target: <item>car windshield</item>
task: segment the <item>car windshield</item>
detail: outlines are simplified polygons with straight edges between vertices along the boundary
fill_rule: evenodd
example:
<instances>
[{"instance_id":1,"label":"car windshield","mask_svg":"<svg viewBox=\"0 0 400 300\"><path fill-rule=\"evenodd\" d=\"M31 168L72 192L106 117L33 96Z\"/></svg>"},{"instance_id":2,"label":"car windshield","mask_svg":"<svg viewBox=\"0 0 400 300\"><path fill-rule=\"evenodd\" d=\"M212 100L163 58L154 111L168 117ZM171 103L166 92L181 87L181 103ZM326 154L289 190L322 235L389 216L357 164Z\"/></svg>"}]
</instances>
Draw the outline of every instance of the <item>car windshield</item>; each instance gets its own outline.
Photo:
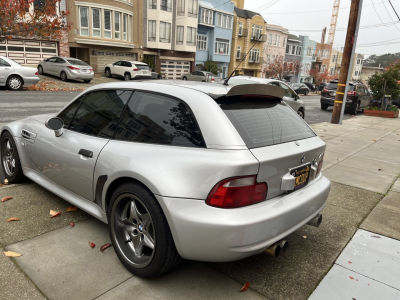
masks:
<instances>
[{"instance_id":1,"label":"car windshield","mask_svg":"<svg viewBox=\"0 0 400 300\"><path fill-rule=\"evenodd\" d=\"M337 87L338 83L336 82L332 82L328 84L326 88L329 90L337 90ZM348 90L349 91L353 91L354 89L354 85L349 85Z\"/></svg>"},{"instance_id":2,"label":"car windshield","mask_svg":"<svg viewBox=\"0 0 400 300\"><path fill-rule=\"evenodd\" d=\"M228 82L229 85L233 86L247 84L258 84L261 82L250 80L245 80L237 78L230 78L230 80Z\"/></svg>"},{"instance_id":3,"label":"car windshield","mask_svg":"<svg viewBox=\"0 0 400 300\"><path fill-rule=\"evenodd\" d=\"M74 59L67 59L68 62L73 65L87 66L89 65L84 62L80 60Z\"/></svg>"},{"instance_id":4,"label":"car windshield","mask_svg":"<svg viewBox=\"0 0 400 300\"><path fill-rule=\"evenodd\" d=\"M149 66L147 65L136 65L136 68L139 70L150 70Z\"/></svg>"}]
</instances>

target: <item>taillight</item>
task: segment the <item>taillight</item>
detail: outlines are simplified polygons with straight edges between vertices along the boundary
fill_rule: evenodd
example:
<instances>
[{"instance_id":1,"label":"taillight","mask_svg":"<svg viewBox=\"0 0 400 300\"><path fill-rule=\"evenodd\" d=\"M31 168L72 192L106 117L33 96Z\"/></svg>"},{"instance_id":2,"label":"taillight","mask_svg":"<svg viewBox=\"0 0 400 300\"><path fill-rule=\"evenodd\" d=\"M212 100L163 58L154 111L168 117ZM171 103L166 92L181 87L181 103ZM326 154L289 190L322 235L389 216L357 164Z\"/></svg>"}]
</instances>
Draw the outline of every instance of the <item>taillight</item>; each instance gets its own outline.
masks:
<instances>
[{"instance_id":1,"label":"taillight","mask_svg":"<svg viewBox=\"0 0 400 300\"><path fill-rule=\"evenodd\" d=\"M357 96L357 92L355 91L348 91L347 95L350 96Z\"/></svg>"},{"instance_id":2,"label":"taillight","mask_svg":"<svg viewBox=\"0 0 400 300\"><path fill-rule=\"evenodd\" d=\"M81 70L79 68L71 66L67 66L69 69L74 70Z\"/></svg>"},{"instance_id":3,"label":"taillight","mask_svg":"<svg viewBox=\"0 0 400 300\"><path fill-rule=\"evenodd\" d=\"M94 69L90 69L88 70L92 72L93 70Z\"/></svg>"},{"instance_id":4,"label":"taillight","mask_svg":"<svg viewBox=\"0 0 400 300\"><path fill-rule=\"evenodd\" d=\"M251 176L237 177L225 179L216 184L210 192L207 198L206 202L208 205L220 208L234 208L246 206L261 202L265 200L267 195L267 190L268 188L266 183L257 183L255 174Z\"/></svg>"},{"instance_id":5,"label":"taillight","mask_svg":"<svg viewBox=\"0 0 400 300\"><path fill-rule=\"evenodd\" d=\"M38 72L35 72L35 75L38 76L39 75Z\"/></svg>"},{"instance_id":6,"label":"taillight","mask_svg":"<svg viewBox=\"0 0 400 300\"><path fill-rule=\"evenodd\" d=\"M133 69L133 71L138 71L138 69Z\"/></svg>"},{"instance_id":7,"label":"taillight","mask_svg":"<svg viewBox=\"0 0 400 300\"><path fill-rule=\"evenodd\" d=\"M211 80L211 81L215 81L213 77Z\"/></svg>"},{"instance_id":8,"label":"taillight","mask_svg":"<svg viewBox=\"0 0 400 300\"><path fill-rule=\"evenodd\" d=\"M328 90L325 86L322 91L324 92L328 92Z\"/></svg>"},{"instance_id":9,"label":"taillight","mask_svg":"<svg viewBox=\"0 0 400 300\"><path fill-rule=\"evenodd\" d=\"M319 163L318 166L316 174L316 177L321 171L323 163L324 154L325 153L321 154L321 158Z\"/></svg>"}]
</instances>

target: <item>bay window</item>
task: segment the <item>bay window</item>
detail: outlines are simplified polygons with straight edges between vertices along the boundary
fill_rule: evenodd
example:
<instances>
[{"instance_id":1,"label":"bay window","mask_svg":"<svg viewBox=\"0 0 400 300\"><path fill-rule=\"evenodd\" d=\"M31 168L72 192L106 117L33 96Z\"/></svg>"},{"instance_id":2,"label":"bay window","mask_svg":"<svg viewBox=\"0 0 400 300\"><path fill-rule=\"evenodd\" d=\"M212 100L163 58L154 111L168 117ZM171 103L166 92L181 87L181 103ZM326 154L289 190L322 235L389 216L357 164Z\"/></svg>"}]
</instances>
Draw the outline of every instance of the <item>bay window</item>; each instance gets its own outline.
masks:
<instances>
[{"instance_id":1,"label":"bay window","mask_svg":"<svg viewBox=\"0 0 400 300\"><path fill-rule=\"evenodd\" d=\"M107 38L112 38L112 24L111 15L111 11L107 10L105 10L104 13L104 37Z\"/></svg>"},{"instance_id":2,"label":"bay window","mask_svg":"<svg viewBox=\"0 0 400 300\"><path fill-rule=\"evenodd\" d=\"M258 25L253 25L252 28L252 39L259 39L259 38L262 33L262 27Z\"/></svg>"},{"instance_id":3,"label":"bay window","mask_svg":"<svg viewBox=\"0 0 400 300\"><path fill-rule=\"evenodd\" d=\"M160 22L160 36L159 40L160 42L169 43L171 42L170 38L171 34L171 23L164 22Z\"/></svg>"},{"instance_id":4,"label":"bay window","mask_svg":"<svg viewBox=\"0 0 400 300\"><path fill-rule=\"evenodd\" d=\"M93 37L101 37L101 26L100 13L100 9L96 8L92 8L92 33Z\"/></svg>"},{"instance_id":5,"label":"bay window","mask_svg":"<svg viewBox=\"0 0 400 300\"><path fill-rule=\"evenodd\" d=\"M119 12L115 12L114 15L114 38L116 39L120 39L120 14Z\"/></svg>"},{"instance_id":6,"label":"bay window","mask_svg":"<svg viewBox=\"0 0 400 300\"><path fill-rule=\"evenodd\" d=\"M211 10L206 9L202 8L201 17L201 23L208 24L213 24L213 11Z\"/></svg>"},{"instance_id":7,"label":"bay window","mask_svg":"<svg viewBox=\"0 0 400 300\"><path fill-rule=\"evenodd\" d=\"M229 40L222 39L218 38L216 38L215 47L215 54L228 55L229 55Z\"/></svg>"},{"instance_id":8,"label":"bay window","mask_svg":"<svg viewBox=\"0 0 400 300\"><path fill-rule=\"evenodd\" d=\"M148 41L156 41L156 21L154 20L149 20L148 23Z\"/></svg>"},{"instance_id":9,"label":"bay window","mask_svg":"<svg viewBox=\"0 0 400 300\"><path fill-rule=\"evenodd\" d=\"M183 45L184 33L184 26L177 26L177 30L176 43L178 45Z\"/></svg>"},{"instance_id":10,"label":"bay window","mask_svg":"<svg viewBox=\"0 0 400 300\"><path fill-rule=\"evenodd\" d=\"M203 35L197 35L197 50L203 50L203 51L207 50L207 36Z\"/></svg>"},{"instance_id":11,"label":"bay window","mask_svg":"<svg viewBox=\"0 0 400 300\"><path fill-rule=\"evenodd\" d=\"M128 21L128 16L125 14L123 14L123 40L125 40L126 42L127 38L127 34L128 24L127 25Z\"/></svg>"},{"instance_id":12,"label":"bay window","mask_svg":"<svg viewBox=\"0 0 400 300\"><path fill-rule=\"evenodd\" d=\"M157 9L157 0L148 0L149 4L149 9Z\"/></svg>"},{"instance_id":13,"label":"bay window","mask_svg":"<svg viewBox=\"0 0 400 300\"><path fill-rule=\"evenodd\" d=\"M252 62L259 62L260 50L260 49L253 48L250 53L249 61Z\"/></svg>"},{"instance_id":14,"label":"bay window","mask_svg":"<svg viewBox=\"0 0 400 300\"><path fill-rule=\"evenodd\" d=\"M273 35L271 34L269 34L268 37L268 45L272 45L272 39Z\"/></svg>"},{"instance_id":15,"label":"bay window","mask_svg":"<svg viewBox=\"0 0 400 300\"><path fill-rule=\"evenodd\" d=\"M196 28L192 27L187 27L187 37L186 44L189 46L195 46L196 44Z\"/></svg>"},{"instance_id":16,"label":"bay window","mask_svg":"<svg viewBox=\"0 0 400 300\"><path fill-rule=\"evenodd\" d=\"M80 24L80 35L83 36L89 36L89 28L88 11L88 7L81 7L79 8Z\"/></svg>"},{"instance_id":17,"label":"bay window","mask_svg":"<svg viewBox=\"0 0 400 300\"><path fill-rule=\"evenodd\" d=\"M188 0L188 16L193 17L198 17L198 0Z\"/></svg>"},{"instance_id":18,"label":"bay window","mask_svg":"<svg viewBox=\"0 0 400 300\"><path fill-rule=\"evenodd\" d=\"M176 0L178 1L177 14L180 15L185 15L185 1L187 0Z\"/></svg>"}]
</instances>

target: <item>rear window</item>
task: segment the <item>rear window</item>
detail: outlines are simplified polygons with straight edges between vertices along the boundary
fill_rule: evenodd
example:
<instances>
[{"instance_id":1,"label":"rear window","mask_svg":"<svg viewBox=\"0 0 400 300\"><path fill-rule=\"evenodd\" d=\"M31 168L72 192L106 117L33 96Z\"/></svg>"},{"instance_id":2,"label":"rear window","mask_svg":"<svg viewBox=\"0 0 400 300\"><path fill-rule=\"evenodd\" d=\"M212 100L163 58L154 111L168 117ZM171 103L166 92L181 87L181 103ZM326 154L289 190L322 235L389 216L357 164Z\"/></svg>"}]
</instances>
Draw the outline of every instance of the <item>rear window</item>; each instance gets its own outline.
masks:
<instances>
[{"instance_id":1,"label":"rear window","mask_svg":"<svg viewBox=\"0 0 400 300\"><path fill-rule=\"evenodd\" d=\"M305 122L289 106L277 99L272 98L268 99L259 99L247 97L231 97L223 99L220 98L216 100L224 112L230 120L246 144L249 149L273 145L314 137L314 133Z\"/></svg>"},{"instance_id":2,"label":"rear window","mask_svg":"<svg viewBox=\"0 0 400 300\"><path fill-rule=\"evenodd\" d=\"M337 90L337 87L338 83L330 83L327 85L327 89L330 90ZM353 91L354 89L354 85L349 85L348 90L349 91Z\"/></svg>"},{"instance_id":3,"label":"rear window","mask_svg":"<svg viewBox=\"0 0 400 300\"><path fill-rule=\"evenodd\" d=\"M69 59L70 60L66 60L71 64L74 65L87 66L89 65L84 62L80 60L76 60L75 58L75 60Z\"/></svg>"},{"instance_id":4,"label":"rear window","mask_svg":"<svg viewBox=\"0 0 400 300\"><path fill-rule=\"evenodd\" d=\"M229 83L230 86L233 86L247 84L258 84L261 82L250 80L248 80L236 78L230 78L228 83Z\"/></svg>"},{"instance_id":5,"label":"rear window","mask_svg":"<svg viewBox=\"0 0 400 300\"><path fill-rule=\"evenodd\" d=\"M148 65L136 65L136 68L139 70L149 70L150 69Z\"/></svg>"}]
</instances>

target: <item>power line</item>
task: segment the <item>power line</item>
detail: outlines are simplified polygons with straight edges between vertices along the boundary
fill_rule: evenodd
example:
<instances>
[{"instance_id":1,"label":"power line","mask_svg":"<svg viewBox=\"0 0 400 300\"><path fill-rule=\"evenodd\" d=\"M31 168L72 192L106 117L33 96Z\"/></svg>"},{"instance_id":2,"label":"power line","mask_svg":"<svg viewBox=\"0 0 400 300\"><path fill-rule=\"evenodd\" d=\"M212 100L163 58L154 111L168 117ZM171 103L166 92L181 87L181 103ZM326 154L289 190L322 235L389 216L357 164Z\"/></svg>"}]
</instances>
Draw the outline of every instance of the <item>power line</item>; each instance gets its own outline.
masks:
<instances>
[{"instance_id":1,"label":"power line","mask_svg":"<svg viewBox=\"0 0 400 300\"><path fill-rule=\"evenodd\" d=\"M399 20L400 20L400 18L395 9L392 3L391 4L391 0L389 0L389 2L391 5Z\"/></svg>"},{"instance_id":2,"label":"power line","mask_svg":"<svg viewBox=\"0 0 400 300\"><path fill-rule=\"evenodd\" d=\"M387 8L386 7L386 6L383 1L383 0L382 1L383 5L387 12L390 18L393 22L395 22L391 16ZM395 27L399 32L400 30L396 25L395 23Z\"/></svg>"},{"instance_id":3,"label":"power line","mask_svg":"<svg viewBox=\"0 0 400 300\"><path fill-rule=\"evenodd\" d=\"M371 0L372 4L376 14L380 20L382 24L384 23L380 17L375 7L373 0Z\"/></svg>"}]
</instances>

